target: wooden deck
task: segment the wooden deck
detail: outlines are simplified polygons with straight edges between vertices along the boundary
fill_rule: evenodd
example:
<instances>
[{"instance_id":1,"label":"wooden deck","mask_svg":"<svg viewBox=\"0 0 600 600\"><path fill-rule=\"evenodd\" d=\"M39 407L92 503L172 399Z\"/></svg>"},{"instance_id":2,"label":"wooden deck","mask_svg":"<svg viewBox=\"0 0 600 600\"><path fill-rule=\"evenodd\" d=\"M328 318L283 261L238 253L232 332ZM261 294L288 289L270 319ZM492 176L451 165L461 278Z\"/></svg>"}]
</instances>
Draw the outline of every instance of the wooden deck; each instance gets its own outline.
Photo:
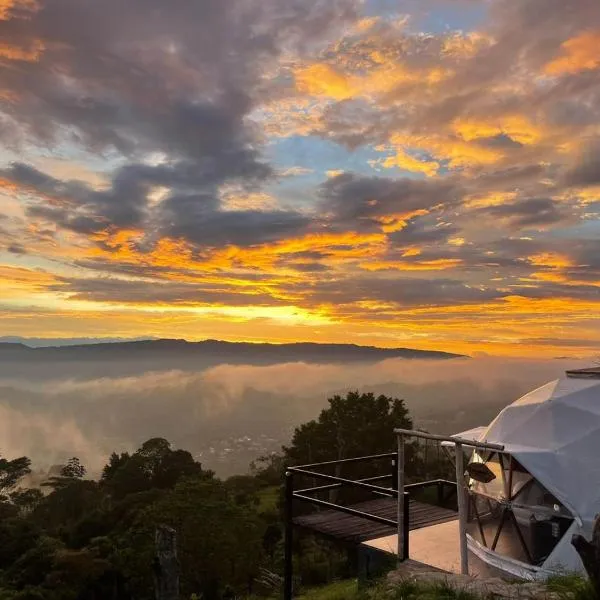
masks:
<instances>
[{"instance_id":1,"label":"wooden deck","mask_svg":"<svg viewBox=\"0 0 600 600\"><path fill-rule=\"evenodd\" d=\"M333 510L325 510L293 518L295 525L308 529L325 536L348 542L358 543L395 534L395 528L352 515ZM415 501L411 499L409 505L409 529L413 530L458 519L458 514L454 511L436 506ZM381 498L355 504L350 507L373 515L395 520L397 519L397 501L393 498Z\"/></svg>"}]
</instances>

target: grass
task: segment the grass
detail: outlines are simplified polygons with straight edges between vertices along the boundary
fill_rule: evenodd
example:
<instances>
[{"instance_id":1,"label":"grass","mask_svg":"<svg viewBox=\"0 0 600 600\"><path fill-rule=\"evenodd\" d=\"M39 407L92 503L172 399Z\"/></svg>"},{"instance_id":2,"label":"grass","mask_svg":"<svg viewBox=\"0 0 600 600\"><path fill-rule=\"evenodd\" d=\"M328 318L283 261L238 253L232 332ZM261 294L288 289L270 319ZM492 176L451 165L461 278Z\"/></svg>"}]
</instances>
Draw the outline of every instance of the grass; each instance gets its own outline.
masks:
<instances>
[{"instance_id":1,"label":"grass","mask_svg":"<svg viewBox=\"0 0 600 600\"><path fill-rule=\"evenodd\" d=\"M547 583L549 590L557 593L562 598L566 600L598 600L598 596L588 580L577 574L566 574L558 576L549 579Z\"/></svg>"},{"instance_id":2,"label":"grass","mask_svg":"<svg viewBox=\"0 0 600 600\"><path fill-rule=\"evenodd\" d=\"M345 580L332 583L328 585L304 591L296 600L487 600L472 593L454 589L442 583L433 583L429 585L407 581L396 584L392 587L381 583L359 591L356 580ZM548 591L554 592L566 600L599 600L588 581L583 577L574 574L557 576L548 581Z\"/></svg>"},{"instance_id":3,"label":"grass","mask_svg":"<svg viewBox=\"0 0 600 600\"><path fill-rule=\"evenodd\" d=\"M262 489L257 492L257 496L259 500L258 511L260 513L277 512L277 505L279 497L279 486L271 486Z\"/></svg>"},{"instance_id":4,"label":"grass","mask_svg":"<svg viewBox=\"0 0 600 600\"><path fill-rule=\"evenodd\" d=\"M418 584L406 581L391 587L381 584L359 591L356 580L346 580L305 591L297 600L483 600L470 593L454 589L446 585L439 583L428 585Z\"/></svg>"},{"instance_id":5,"label":"grass","mask_svg":"<svg viewBox=\"0 0 600 600\"><path fill-rule=\"evenodd\" d=\"M299 600L361 600L365 596L359 592L356 580L343 580L320 587L307 590L297 598Z\"/></svg>"}]
</instances>

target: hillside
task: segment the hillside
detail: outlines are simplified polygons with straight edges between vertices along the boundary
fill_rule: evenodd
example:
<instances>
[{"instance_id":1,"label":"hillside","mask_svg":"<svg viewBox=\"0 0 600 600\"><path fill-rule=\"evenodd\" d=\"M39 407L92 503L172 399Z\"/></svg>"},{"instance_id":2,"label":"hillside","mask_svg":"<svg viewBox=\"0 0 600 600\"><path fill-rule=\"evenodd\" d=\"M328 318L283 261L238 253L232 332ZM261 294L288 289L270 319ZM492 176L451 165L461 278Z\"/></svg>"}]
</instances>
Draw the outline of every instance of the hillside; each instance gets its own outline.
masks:
<instances>
[{"instance_id":1,"label":"hillside","mask_svg":"<svg viewBox=\"0 0 600 600\"><path fill-rule=\"evenodd\" d=\"M38 376L52 376L54 368L66 363L77 364L79 377L96 376L99 370L104 376L125 375L133 371L160 369L198 370L222 364L267 365L290 362L300 362L326 364L356 362L370 363L392 358L421 359L441 359L454 358L460 355L436 351L426 351L407 348L382 348L349 344L329 344L307 343L278 344L231 342L212 340L194 342L172 339L153 340L43 347L31 347L23 343L0 343L0 374L17 377L29 373L33 368Z\"/></svg>"}]
</instances>

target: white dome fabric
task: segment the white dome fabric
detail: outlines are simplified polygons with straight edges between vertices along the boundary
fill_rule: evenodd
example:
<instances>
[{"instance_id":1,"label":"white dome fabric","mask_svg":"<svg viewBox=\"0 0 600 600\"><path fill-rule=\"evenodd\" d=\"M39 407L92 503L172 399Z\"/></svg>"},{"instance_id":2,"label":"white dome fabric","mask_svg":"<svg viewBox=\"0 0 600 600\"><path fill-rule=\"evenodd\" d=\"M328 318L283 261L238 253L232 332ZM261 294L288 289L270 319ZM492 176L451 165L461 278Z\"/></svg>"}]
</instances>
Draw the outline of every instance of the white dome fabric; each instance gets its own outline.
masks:
<instances>
[{"instance_id":1,"label":"white dome fabric","mask_svg":"<svg viewBox=\"0 0 600 600\"><path fill-rule=\"evenodd\" d=\"M481 435L480 439L485 442L504 444L506 452L511 454L546 488L583 522L590 523L600 511L600 379L582 379L565 377L547 384L527 394L504 409L498 415Z\"/></svg>"}]
</instances>

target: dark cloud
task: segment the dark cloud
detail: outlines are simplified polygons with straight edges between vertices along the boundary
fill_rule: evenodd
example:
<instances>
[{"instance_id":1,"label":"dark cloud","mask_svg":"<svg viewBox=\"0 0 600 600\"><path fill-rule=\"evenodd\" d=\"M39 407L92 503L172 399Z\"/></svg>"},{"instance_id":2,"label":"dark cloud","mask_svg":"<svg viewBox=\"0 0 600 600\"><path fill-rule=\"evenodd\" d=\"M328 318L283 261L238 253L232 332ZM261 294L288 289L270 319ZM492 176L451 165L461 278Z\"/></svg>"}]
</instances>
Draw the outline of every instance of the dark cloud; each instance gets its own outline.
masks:
<instances>
[{"instance_id":1,"label":"dark cloud","mask_svg":"<svg viewBox=\"0 0 600 600\"><path fill-rule=\"evenodd\" d=\"M391 178L361 176L353 173L343 173L327 180L320 188L321 208L325 214L332 214L335 225L372 227L379 217L394 214L400 214L418 210L429 210L438 205L453 205L459 200L458 191L451 181L443 180L419 180L408 178L395 179Z\"/></svg>"},{"instance_id":2,"label":"dark cloud","mask_svg":"<svg viewBox=\"0 0 600 600\"><path fill-rule=\"evenodd\" d=\"M313 51L325 34L343 26L355 13L353 0L266 0L197 1L175 0L167 5L158 0L133 0L124 5L116 0L91 4L70 0L47 0L23 19L20 14L0 22L0 35L7 47L39 49L31 60L18 60L18 69L8 60L2 63L2 80L7 100L0 103L0 136L13 143L14 124L30 142L49 146L67 144L114 157L116 151L121 166L113 173L110 190L97 191L80 182L62 181L20 163L4 172L7 178L50 200L30 201L29 216L84 235L108 229L147 227L150 237L160 233L182 237L196 244L247 243L272 239L303 227L305 218L282 211L221 214L218 209L220 186L234 184L245 190L255 187L273 175L271 167L261 158L261 141L248 116L264 94L264 73L275 66L280 53ZM171 198L158 211L149 205L148 196L151 186L168 186Z\"/></svg>"},{"instance_id":3,"label":"dark cloud","mask_svg":"<svg viewBox=\"0 0 600 600\"><path fill-rule=\"evenodd\" d=\"M311 304L326 303L340 307L366 301L393 303L395 308L425 306L445 306L484 302L502 297L504 294L491 287L479 286L471 286L457 279L445 278L428 279L399 276L392 278L364 277L359 276L346 278L342 281L319 281L305 286ZM382 308L373 309L379 319L386 310Z\"/></svg>"},{"instance_id":4,"label":"dark cloud","mask_svg":"<svg viewBox=\"0 0 600 600\"><path fill-rule=\"evenodd\" d=\"M400 231L394 232L388 235L389 241L395 245L401 246L418 245L441 244L447 241L450 237L457 236L460 232L460 228L448 223L433 223L421 218L416 218L409 221Z\"/></svg>"},{"instance_id":5,"label":"dark cloud","mask_svg":"<svg viewBox=\"0 0 600 600\"><path fill-rule=\"evenodd\" d=\"M215 210L211 204L212 198L204 196L172 196L163 202L159 212L159 219L162 234L171 237L185 239L200 247L227 245L231 244L244 246L275 241L279 239L306 231L311 221L308 217L294 211L278 210L247 210L231 211Z\"/></svg>"},{"instance_id":6,"label":"dark cloud","mask_svg":"<svg viewBox=\"0 0 600 600\"><path fill-rule=\"evenodd\" d=\"M530 198L515 202L497 205L481 209L482 213L487 214L493 217L499 217L508 220L512 226L523 229L541 227L554 224L569 219L571 215L567 214L564 208L556 201L550 198Z\"/></svg>"},{"instance_id":7,"label":"dark cloud","mask_svg":"<svg viewBox=\"0 0 600 600\"><path fill-rule=\"evenodd\" d=\"M56 284L52 284L48 289L69 295L70 299L100 302L123 303L163 303L180 306L201 304L238 306L259 305L275 305L282 302L265 293L246 293L224 283L185 283L174 281L166 282L125 280L113 278L61 278Z\"/></svg>"},{"instance_id":8,"label":"dark cloud","mask_svg":"<svg viewBox=\"0 0 600 600\"><path fill-rule=\"evenodd\" d=\"M598 140L595 144L587 147L582 155L579 159L579 163L568 171L565 178L565 183L574 186L592 186L600 184L600 143Z\"/></svg>"},{"instance_id":9,"label":"dark cloud","mask_svg":"<svg viewBox=\"0 0 600 600\"><path fill-rule=\"evenodd\" d=\"M89 234L105 230L110 227L129 228L140 226L143 222L147 200L148 185L127 171L119 171L113 180L111 189L104 191L98 191L79 181L61 181L30 166L22 163L14 163L8 168L0 171L0 176L34 195L26 208L29 216L53 223L60 227L84 234Z\"/></svg>"}]
</instances>

